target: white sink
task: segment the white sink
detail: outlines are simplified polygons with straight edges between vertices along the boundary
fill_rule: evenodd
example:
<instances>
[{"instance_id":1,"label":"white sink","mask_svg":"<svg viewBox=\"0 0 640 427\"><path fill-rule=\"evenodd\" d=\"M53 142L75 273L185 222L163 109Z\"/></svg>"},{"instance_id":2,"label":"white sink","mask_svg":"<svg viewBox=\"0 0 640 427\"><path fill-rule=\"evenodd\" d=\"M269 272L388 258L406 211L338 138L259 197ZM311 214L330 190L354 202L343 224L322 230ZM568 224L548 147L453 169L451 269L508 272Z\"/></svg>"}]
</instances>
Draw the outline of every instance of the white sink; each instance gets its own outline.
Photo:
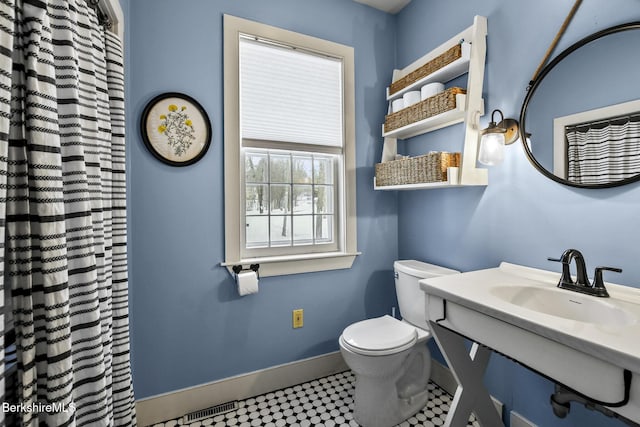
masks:
<instances>
[{"instance_id":1,"label":"white sink","mask_svg":"<svg viewBox=\"0 0 640 427\"><path fill-rule=\"evenodd\" d=\"M494 286L489 291L495 296L509 303L534 311L574 321L590 323L597 325L621 326L637 323L638 319L637 315L629 311L614 300L586 295L562 289L554 288L512 285L514 286Z\"/></svg>"},{"instance_id":2,"label":"white sink","mask_svg":"<svg viewBox=\"0 0 640 427\"><path fill-rule=\"evenodd\" d=\"M603 298L557 288L561 274L507 263L495 268L421 280L421 288L426 294L427 316L439 346L445 341L443 328L507 356L553 380L598 401L609 402L612 410L640 424L640 289L608 283L604 283L611 297ZM628 395L631 400L623 406L613 409L611 404L621 402ZM625 381L626 372L633 373L630 388Z\"/></svg>"}]
</instances>

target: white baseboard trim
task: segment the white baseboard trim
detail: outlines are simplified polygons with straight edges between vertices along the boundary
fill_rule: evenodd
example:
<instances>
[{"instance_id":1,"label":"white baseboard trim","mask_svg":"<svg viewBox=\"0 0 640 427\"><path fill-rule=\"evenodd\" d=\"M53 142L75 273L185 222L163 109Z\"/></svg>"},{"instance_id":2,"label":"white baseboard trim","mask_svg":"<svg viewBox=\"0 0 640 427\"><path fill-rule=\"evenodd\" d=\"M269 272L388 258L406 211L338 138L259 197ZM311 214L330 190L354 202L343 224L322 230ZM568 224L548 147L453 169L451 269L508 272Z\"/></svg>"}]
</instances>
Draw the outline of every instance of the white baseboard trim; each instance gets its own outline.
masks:
<instances>
[{"instance_id":1,"label":"white baseboard trim","mask_svg":"<svg viewBox=\"0 0 640 427\"><path fill-rule=\"evenodd\" d=\"M450 369L432 358L431 373L431 381L432 381L453 396L455 394L458 384L450 370Z\"/></svg>"},{"instance_id":2,"label":"white baseboard trim","mask_svg":"<svg viewBox=\"0 0 640 427\"><path fill-rule=\"evenodd\" d=\"M524 417L518 413L511 410L510 415L510 426L513 427L538 427L538 426Z\"/></svg>"},{"instance_id":3,"label":"white baseboard trim","mask_svg":"<svg viewBox=\"0 0 640 427\"><path fill-rule=\"evenodd\" d=\"M139 426L147 426L160 422L180 417L188 413L235 400L241 400L348 370L340 352L338 351L323 355L284 364L220 380L141 399L136 401L137 422ZM457 388L457 382L450 369L432 358L431 380L451 395L454 395ZM497 410L502 415L504 404L492 397Z\"/></svg>"},{"instance_id":4,"label":"white baseboard trim","mask_svg":"<svg viewBox=\"0 0 640 427\"><path fill-rule=\"evenodd\" d=\"M431 377L431 381L432 381L443 389L448 393L454 396L458 386L457 382L450 369L432 358ZM504 408L504 404L494 397L491 396L495 407L502 419Z\"/></svg>"},{"instance_id":5,"label":"white baseboard trim","mask_svg":"<svg viewBox=\"0 0 640 427\"><path fill-rule=\"evenodd\" d=\"M339 351L276 366L204 384L141 399L136 401L137 422L138 426L145 426L164 421L177 418L191 412L211 407L226 402L243 399L299 384L336 373L345 371L349 369L345 363Z\"/></svg>"}]
</instances>

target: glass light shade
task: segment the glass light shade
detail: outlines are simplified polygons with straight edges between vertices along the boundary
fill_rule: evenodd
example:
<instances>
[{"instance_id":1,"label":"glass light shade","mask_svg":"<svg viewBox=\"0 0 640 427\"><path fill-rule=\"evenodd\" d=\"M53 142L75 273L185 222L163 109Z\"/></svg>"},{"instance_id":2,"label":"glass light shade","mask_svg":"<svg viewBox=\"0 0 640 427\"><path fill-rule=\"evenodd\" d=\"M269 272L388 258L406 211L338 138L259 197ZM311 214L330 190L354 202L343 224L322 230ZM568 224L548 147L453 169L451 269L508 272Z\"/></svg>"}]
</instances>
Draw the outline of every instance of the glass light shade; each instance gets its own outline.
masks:
<instances>
[{"instance_id":1,"label":"glass light shade","mask_svg":"<svg viewBox=\"0 0 640 427\"><path fill-rule=\"evenodd\" d=\"M504 132L486 132L481 139L478 157L478 162L490 166L498 165L504 161L505 151L505 139Z\"/></svg>"}]
</instances>

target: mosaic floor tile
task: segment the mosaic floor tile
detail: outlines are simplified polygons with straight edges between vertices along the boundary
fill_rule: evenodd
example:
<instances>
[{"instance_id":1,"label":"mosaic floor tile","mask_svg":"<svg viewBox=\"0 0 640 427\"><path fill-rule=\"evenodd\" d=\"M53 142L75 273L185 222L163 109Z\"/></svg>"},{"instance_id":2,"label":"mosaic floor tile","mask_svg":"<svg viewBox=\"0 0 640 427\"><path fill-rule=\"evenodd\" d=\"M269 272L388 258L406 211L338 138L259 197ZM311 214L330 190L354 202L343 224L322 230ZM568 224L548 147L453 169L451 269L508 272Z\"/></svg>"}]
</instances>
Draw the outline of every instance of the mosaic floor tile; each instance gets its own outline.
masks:
<instances>
[{"instance_id":1,"label":"mosaic floor tile","mask_svg":"<svg viewBox=\"0 0 640 427\"><path fill-rule=\"evenodd\" d=\"M152 427L174 427L178 426L201 427L205 426L224 427L230 426L243 427L305 427L312 426L335 427L358 427L352 416L353 402L353 389L355 378L351 370L240 401L236 410L190 423L184 423L183 418L156 424ZM430 383L431 397L426 406L419 412L397 426L402 427L418 426L431 427L443 425L452 400L452 396L433 383ZM469 421L468 426L480 427L473 415Z\"/></svg>"}]
</instances>

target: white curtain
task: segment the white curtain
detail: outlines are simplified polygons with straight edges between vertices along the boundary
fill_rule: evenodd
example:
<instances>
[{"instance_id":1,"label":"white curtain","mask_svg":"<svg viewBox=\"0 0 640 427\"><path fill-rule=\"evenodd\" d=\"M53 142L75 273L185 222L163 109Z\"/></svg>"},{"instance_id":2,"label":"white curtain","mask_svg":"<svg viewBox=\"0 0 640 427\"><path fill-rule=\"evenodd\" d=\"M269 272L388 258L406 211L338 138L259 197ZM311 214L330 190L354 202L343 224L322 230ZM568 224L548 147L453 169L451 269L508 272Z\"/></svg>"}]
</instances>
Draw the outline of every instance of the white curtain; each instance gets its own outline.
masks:
<instances>
[{"instance_id":1,"label":"white curtain","mask_svg":"<svg viewBox=\"0 0 640 427\"><path fill-rule=\"evenodd\" d=\"M1 401L4 402L5 378L5 339L4 296L6 287L4 281L4 247L5 223L6 217L5 213L7 181L7 157L9 133L8 132L10 120L11 78L12 59L13 33L14 8L12 3L4 1L0 3L0 389ZM5 425L5 412L0 409L0 427Z\"/></svg>"},{"instance_id":2,"label":"white curtain","mask_svg":"<svg viewBox=\"0 0 640 427\"><path fill-rule=\"evenodd\" d=\"M640 118L619 119L605 122L568 127L565 132L567 140L568 178L571 182L586 184L599 184L622 180L637 175L640 171L640 122Z\"/></svg>"},{"instance_id":3,"label":"white curtain","mask_svg":"<svg viewBox=\"0 0 640 427\"><path fill-rule=\"evenodd\" d=\"M6 226L3 250L7 295L11 295L16 337L18 376L17 412L15 422L27 426L86 426L136 425L129 355L124 122L124 77L121 41L101 27L95 12L82 0L0 0L0 91L0 121L0 224Z\"/></svg>"}]
</instances>

